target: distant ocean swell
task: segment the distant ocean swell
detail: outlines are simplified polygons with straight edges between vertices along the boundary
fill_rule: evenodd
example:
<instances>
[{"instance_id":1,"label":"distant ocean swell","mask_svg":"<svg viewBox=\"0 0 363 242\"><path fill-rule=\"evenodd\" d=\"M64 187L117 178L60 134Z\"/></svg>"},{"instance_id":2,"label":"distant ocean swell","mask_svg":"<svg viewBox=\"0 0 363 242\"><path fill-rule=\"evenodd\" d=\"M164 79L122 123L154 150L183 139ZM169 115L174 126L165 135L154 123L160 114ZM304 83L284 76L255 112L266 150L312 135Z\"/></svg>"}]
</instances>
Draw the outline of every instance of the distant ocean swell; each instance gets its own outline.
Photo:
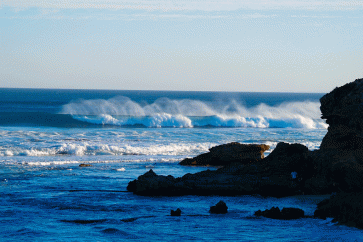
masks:
<instances>
[{"instance_id":1,"label":"distant ocean swell","mask_svg":"<svg viewBox=\"0 0 363 242\"><path fill-rule=\"evenodd\" d=\"M248 108L243 105L232 100L227 103L209 102L205 102L187 99L183 100L173 100L166 98L160 98L151 104L141 104L133 101L126 97L121 96L106 100L102 99L74 101L63 106L61 112L57 114L33 112L11 113L12 112L0 113L0 125L28 125L32 126L73 127L145 127L154 128L171 127L182 128L205 127L225 127L264 128L294 128L317 129L325 129L329 126L320 118L319 102L297 102L283 103L277 106L269 106L263 103L253 107Z\"/></svg>"}]
</instances>

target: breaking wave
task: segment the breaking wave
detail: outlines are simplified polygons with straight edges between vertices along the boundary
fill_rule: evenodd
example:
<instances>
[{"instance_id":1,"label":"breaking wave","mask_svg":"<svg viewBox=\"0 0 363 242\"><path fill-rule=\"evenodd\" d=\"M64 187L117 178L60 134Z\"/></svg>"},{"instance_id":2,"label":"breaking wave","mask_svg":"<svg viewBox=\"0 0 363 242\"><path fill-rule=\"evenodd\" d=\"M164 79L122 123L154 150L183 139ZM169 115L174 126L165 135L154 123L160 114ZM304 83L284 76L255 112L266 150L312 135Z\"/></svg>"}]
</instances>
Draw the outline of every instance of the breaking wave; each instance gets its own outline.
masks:
<instances>
[{"instance_id":1,"label":"breaking wave","mask_svg":"<svg viewBox=\"0 0 363 242\"><path fill-rule=\"evenodd\" d=\"M140 104L126 97L121 96L110 99L81 100L72 102L63 106L61 113L63 115L69 115L80 124L100 125L123 126L162 127L177 127L181 128L204 127L234 127L257 128L294 128L317 129L325 129L329 126L320 118L321 113L319 108L320 104L312 101L283 103L277 106L270 106L263 103L253 107L248 108L238 102L233 100L228 103L208 102L187 99L181 100L173 100L166 98L160 98L150 104Z\"/></svg>"}]
</instances>

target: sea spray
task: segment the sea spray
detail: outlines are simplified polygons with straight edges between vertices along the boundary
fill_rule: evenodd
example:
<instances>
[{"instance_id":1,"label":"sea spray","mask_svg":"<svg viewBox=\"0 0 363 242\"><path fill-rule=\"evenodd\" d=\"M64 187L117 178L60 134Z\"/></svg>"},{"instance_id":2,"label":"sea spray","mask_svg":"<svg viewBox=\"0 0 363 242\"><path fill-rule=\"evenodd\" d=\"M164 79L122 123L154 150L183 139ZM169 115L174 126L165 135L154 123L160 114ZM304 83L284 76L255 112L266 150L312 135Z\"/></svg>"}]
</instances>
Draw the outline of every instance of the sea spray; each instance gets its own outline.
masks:
<instances>
[{"instance_id":1,"label":"sea spray","mask_svg":"<svg viewBox=\"0 0 363 242\"><path fill-rule=\"evenodd\" d=\"M205 102L187 99L183 100L173 100L166 98L160 98L150 104L142 105L126 97L117 97L106 100L101 99L87 100L80 100L64 105L60 113L73 115L74 119L92 124L122 126L166 127L190 128L193 127L234 127L257 128L295 128L318 129L326 129L327 125L320 118L320 114L319 103L310 101L285 103L275 106L270 106L263 103L256 106L247 108L233 99L224 104L209 102Z\"/></svg>"}]
</instances>

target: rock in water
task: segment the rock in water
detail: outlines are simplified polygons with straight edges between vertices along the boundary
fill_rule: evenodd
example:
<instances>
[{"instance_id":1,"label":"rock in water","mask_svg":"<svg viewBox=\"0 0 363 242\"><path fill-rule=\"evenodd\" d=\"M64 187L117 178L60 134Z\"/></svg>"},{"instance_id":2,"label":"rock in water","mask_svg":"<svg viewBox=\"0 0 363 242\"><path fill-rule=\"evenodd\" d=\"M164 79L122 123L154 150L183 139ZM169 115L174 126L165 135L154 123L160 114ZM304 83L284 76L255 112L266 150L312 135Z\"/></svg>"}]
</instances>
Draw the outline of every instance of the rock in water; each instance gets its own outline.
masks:
<instances>
[{"instance_id":1,"label":"rock in water","mask_svg":"<svg viewBox=\"0 0 363 242\"><path fill-rule=\"evenodd\" d=\"M328 199L324 200L318 204L317 210L314 212L314 216L318 218L327 219L325 218L329 217L335 218L333 220L345 225L352 226L363 229L363 206L362 208L363 200L363 191L358 193L340 193L332 196Z\"/></svg>"},{"instance_id":2,"label":"rock in water","mask_svg":"<svg viewBox=\"0 0 363 242\"><path fill-rule=\"evenodd\" d=\"M298 208L284 208L280 211L281 210L277 207L273 207L270 209L268 209L264 211L259 210L255 212L256 217L257 216L261 216L274 219L282 219L287 220L303 218L304 216L304 211Z\"/></svg>"},{"instance_id":3,"label":"rock in water","mask_svg":"<svg viewBox=\"0 0 363 242\"><path fill-rule=\"evenodd\" d=\"M255 212L256 217L257 216L261 216L269 218L278 219L280 219L281 215L281 212L279 208L277 207L272 207L271 209L267 209L263 211L259 210Z\"/></svg>"},{"instance_id":4,"label":"rock in water","mask_svg":"<svg viewBox=\"0 0 363 242\"><path fill-rule=\"evenodd\" d=\"M176 195L176 193L174 185L176 181L176 179L172 176L171 175L167 176L160 176L156 175L152 169L150 169L149 172L145 173L145 174L138 177L138 179L130 182L129 183L127 187L127 190L141 195L151 196L166 195L164 196L172 195Z\"/></svg>"},{"instance_id":5,"label":"rock in water","mask_svg":"<svg viewBox=\"0 0 363 242\"><path fill-rule=\"evenodd\" d=\"M221 201L219 201L215 206L211 206L209 211L210 213L219 214L224 214L228 212L228 208L225 202Z\"/></svg>"},{"instance_id":6,"label":"rock in water","mask_svg":"<svg viewBox=\"0 0 363 242\"><path fill-rule=\"evenodd\" d=\"M171 210L171 216L181 216L181 211L179 208L174 211L175 210Z\"/></svg>"},{"instance_id":7,"label":"rock in water","mask_svg":"<svg viewBox=\"0 0 363 242\"><path fill-rule=\"evenodd\" d=\"M80 167L91 167L93 165L89 164L83 164L83 163L78 166Z\"/></svg>"},{"instance_id":8,"label":"rock in water","mask_svg":"<svg viewBox=\"0 0 363 242\"><path fill-rule=\"evenodd\" d=\"M281 218L284 219L290 220L291 219L297 219L305 217L305 214L303 210L298 208L283 208L281 211Z\"/></svg>"},{"instance_id":9,"label":"rock in water","mask_svg":"<svg viewBox=\"0 0 363 242\"><path fill-rule=\"evenodd\" d=\"M282 197L301 193L302 184L310 175L312 169L307 147L297 144L279 143L276 148L267 158L255 163L246 164L234 163L214 171L207 170L193 174L187 174L180 178L175 178L171 176L158 176L151 170L135 180L130 182L127 189L135 194L151 196L162 195L166 196L175 195L247 195L258 194L266 196ZM291 172L296 172L296 179L292 179Z\"/></svg>"},{"instance_id":10,"label":"rock in water","mask_svg":"<svg viewBox=\"0 0 363 242\"><path fill-rule=\"evenodd\" d=\"M185 159L178 164L183 165L208 166L224 166L228 165L232 163L236 163L247 164L253 162L258 161L264 158L264 152L270 148L268 145L242 144L235 142L225 144L213 147L209 149L209 153L199 155L194 158L189 158Z\"/></svg>"}]
</instances>

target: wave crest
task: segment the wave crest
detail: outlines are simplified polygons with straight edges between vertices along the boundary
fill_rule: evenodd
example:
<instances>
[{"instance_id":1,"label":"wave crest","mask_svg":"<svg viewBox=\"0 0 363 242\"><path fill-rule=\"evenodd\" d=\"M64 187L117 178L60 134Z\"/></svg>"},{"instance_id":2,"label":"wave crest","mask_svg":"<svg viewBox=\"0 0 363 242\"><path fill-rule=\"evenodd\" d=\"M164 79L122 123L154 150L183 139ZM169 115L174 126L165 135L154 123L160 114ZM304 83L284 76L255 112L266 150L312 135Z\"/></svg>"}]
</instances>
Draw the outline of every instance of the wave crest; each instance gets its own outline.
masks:
<instances>
[{"instance_id":1,"label":"wave crest","mask_svg":"<svg viewBox=\"0 0 363 242\"><path fill-rule=\"evenodd\" d=\"M109 99L81 100L73 102L63 106L61 114L70 114L77 120L94 124L124 126L165 127L181 127L185 128L209 126L216 127L235 127L258 128L295 128L318 129L325 129L329 126L320 118L320 103L312 101L283 103L277 106L270 106L263 103L254 107L248 108L234 100L227 103L207 102L186 99L182 100L173 100L166 98L160 98L150 104L143 104L137 103L126 97L121 96Z\"/></svg>"}]
</instances>

